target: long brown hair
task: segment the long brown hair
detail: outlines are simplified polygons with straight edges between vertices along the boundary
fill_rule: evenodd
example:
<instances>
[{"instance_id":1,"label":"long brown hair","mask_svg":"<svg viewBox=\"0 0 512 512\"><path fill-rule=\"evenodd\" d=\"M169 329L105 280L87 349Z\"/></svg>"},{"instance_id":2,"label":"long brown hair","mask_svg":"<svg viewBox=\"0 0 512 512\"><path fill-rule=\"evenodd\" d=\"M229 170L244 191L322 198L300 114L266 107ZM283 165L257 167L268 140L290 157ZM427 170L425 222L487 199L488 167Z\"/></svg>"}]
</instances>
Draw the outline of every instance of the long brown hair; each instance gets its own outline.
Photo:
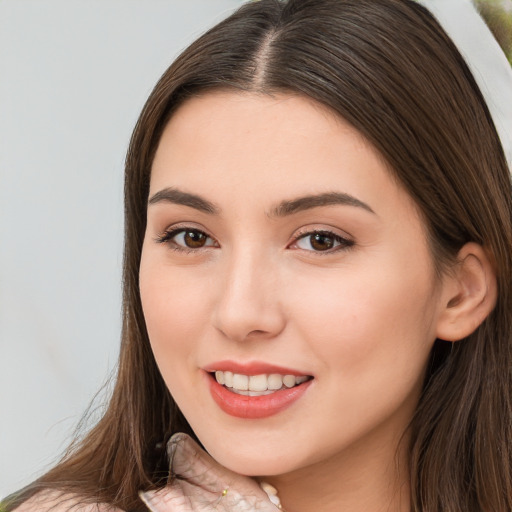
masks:
<instances>
[{"instance_id":1,"label":"long brown hair","mask_svg":"<svg viewBox=\"0 0 512 512\"><path fill-rule=\"evenodd\" d=\"M163 128L178 106L188 98L219 88L266 93L281 91L307 96L329 107L361 132L380 152L423 213L437 269L440 273L467 241L483 244L493 260L498 276L499 297L494 311L470 337L454 344L436 341L419 405L411 424L410 468L412 510L430 512L512 511L511 319L512 315L512 191L505 157L486 104L463 58L429 12L411 0L263 0L246 4L191 45L164 74L150 96L135 127L126 160L125 203L124 316L121 351L117 379L109 405L99 423L80 441L75 443L62 461L9 504L9 510L41 488L55 488L78 494L86 501L109 503L128 511L144 508L138 499L137 491L165 485L168 474L164 443L176 430L192 433L164 384L151 351L139 298L138 275L145 224L151 165Z\"/></svg>"}]
</instances>

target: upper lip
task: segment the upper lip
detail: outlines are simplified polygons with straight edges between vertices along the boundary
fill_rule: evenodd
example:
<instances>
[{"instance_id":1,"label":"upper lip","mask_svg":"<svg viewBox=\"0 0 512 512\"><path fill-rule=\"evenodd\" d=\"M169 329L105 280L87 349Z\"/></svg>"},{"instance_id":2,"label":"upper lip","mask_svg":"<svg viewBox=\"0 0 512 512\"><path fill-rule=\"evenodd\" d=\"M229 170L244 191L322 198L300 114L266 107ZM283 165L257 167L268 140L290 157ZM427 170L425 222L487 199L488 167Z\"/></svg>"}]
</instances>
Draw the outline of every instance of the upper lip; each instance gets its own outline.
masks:
<instances>
[{"instance_id":1,"label":"upper lip","mask_svg":"<svg viewBox=\"0 0 512 512\"><path fill-rule=\"evenodd\" d=\"M203 370L210 373L217 371L227 371L238 374L250 376L264 374L275 374L301 376L310 375L309 373L294 369L265 362L259 361L243 362L245 363L227 360L214 362L203 367Z\"/></svg>"}]
</instances>

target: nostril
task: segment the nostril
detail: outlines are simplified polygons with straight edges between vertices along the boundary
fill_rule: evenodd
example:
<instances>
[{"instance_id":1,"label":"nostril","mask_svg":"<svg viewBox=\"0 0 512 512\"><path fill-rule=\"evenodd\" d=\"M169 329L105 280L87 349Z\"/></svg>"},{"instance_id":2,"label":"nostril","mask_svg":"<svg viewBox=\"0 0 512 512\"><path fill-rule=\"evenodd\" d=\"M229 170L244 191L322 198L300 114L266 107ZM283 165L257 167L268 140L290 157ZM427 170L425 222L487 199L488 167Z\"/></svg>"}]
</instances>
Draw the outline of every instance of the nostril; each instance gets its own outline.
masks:
<instances>
[{"instance_id":1,"label":"nostril","mask_svg":"<svg viewBox=\"0 0 512 512\"><path fill-rule=\"evenodd\" d=\"M266 333L265 331L261 330L254 330L250 332L249 332L247 336L248 337L261 335L265 335Z\"/></svg>"}]
</instances>

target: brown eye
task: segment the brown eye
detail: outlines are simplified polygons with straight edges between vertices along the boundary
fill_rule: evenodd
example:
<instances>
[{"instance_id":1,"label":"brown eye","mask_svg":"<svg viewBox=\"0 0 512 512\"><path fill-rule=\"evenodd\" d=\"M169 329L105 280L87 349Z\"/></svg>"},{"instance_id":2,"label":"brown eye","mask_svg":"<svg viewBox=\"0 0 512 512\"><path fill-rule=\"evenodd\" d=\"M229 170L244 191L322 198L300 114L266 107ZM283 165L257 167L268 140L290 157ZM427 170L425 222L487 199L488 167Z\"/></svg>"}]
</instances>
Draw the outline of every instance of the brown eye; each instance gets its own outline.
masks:
<instances>
[{"instance_id":1,"label":"brown eye","mask_svg":"<svg viewBox=\"0 0 512 512\"><path fill-rule=\"evenodd\" d=\"M313 252L334 252L338 250L350 247L354 245L353 241L344 238L332 232L326 231L320 231L314 232L307 233L298 238L295 244L299 249L301 249Z\"/></svg>"},{"instance_id":2,"label":"brown eye","mask_svg":"<svg viewBox=\"0 0 512 512\"><path fill-rule=\"evenodd\" d=\"M180 228L172 230L166 232L160 237L156 241L160 243L164 243L168 244L173 248L177 250L197 250L209 247L218 247L217 243L209 236L200 230L188 228Z\"/></svg>"},{"instance_id":3,"label":"brown eye","mask_svg":"<svg viewBox=\"0 0 512 512\"><path fill-rule=\"evenodd\" d=\"M197 231L185 231L183 238L184 245L190 248L195 248L193 249L201 248L205 246L208 238L204 233Z\"/></svg>"},{"instance_id":4,"label":"brown eye","mask_svg":"<svg viewBox=\"0 0 512 512\"><path fill-rule=\"evenodd\" d=\"M333 237L326 234L321 233L317 233L310 236L310 243L312 248L318 251L323 251L331 249L334 245L335 241Z\"/></svg>"}]
</instances>

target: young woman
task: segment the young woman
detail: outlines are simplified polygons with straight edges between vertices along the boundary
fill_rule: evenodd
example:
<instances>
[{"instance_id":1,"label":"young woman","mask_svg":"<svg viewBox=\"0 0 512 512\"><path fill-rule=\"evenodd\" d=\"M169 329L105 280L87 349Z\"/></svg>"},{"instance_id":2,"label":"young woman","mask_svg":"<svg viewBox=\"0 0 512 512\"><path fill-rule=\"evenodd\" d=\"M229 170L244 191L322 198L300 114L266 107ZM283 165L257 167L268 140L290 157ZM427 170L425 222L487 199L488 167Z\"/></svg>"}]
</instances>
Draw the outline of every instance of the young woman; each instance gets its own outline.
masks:
<instances>
[{"instance_id":1,"label":"young woman","mask_svg":"<svg viewBox=\"0 0 512 512\"><path fill-rule=\"evenodd\" d=\"M512 191L505 155L485 101L456 47L427 10L411 0L263 0L248 4L200 38L179 57L154 88L135 129L126 161L126 237L124 279L124 329L117 383L107 411L95 428L51 471L11 500L7 510L145 510L145 504L155 511L274 510L277 503L289 512L317 510L459 512L512 511L511 430Z\"/></svg>"}]
</instances>

